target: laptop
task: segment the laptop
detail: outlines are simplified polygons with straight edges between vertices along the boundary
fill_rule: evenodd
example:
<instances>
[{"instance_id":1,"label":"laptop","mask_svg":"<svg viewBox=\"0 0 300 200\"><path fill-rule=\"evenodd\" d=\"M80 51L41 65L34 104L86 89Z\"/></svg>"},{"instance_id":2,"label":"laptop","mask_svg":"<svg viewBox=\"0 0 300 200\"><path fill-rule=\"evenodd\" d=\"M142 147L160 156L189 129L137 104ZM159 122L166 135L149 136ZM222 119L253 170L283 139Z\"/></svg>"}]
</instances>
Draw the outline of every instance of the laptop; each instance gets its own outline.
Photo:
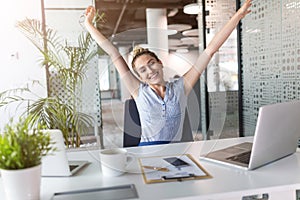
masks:
<instances>
[{"instance_id":1,"label":"laptop","mask_svg":"<svg viewBox=\"0 0 300 200\"><path fill-rule=\"evenodd\" d=\"M70 161L68 160L65 148L63 136L61 131L57 129L50 129L52 130L48 130L44 131L50 134L52 142L55 142L54 146L55 146L57 150L51 154L46 156L42 158L42 176L47 177L47 176L54 177L61 177L66 176L66 177L74 175L76 173L84 167L90 162L86 161Z\"/></svg>"},{"instance_id":2,"label":"laptop","mask_svg":"<svg viewBox=\"0 0 300 200\"><path fill-rule=\"evenodd\" d=\"M220 150L218 150L199 156L203 159L219 163L237 167L245 169L252 170L270 163L292 154L296 151L298 144L298 140L300 136L300 101L290 101L292 102L277 103L260 107L254 136L253 142L246 142L227 147Z\"/></svg>"}]
</instances>

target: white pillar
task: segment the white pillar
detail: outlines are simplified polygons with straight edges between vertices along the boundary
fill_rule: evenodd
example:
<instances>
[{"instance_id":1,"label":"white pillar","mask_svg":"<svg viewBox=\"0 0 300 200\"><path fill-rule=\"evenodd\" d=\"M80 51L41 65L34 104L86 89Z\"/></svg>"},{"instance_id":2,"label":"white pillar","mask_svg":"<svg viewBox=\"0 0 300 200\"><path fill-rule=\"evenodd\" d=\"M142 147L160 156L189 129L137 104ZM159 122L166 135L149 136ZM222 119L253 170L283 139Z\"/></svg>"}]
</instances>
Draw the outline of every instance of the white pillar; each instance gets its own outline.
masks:
<instances>
[{"instance_id":1,"label":"white pillar","mask_svg":"<svg viewBox=\"0 0 300 200\"><path fill-rule=\"evenodd\" d=\"M166 9L156 9L148 8L146 9L147 29L147 37L149 48L150 50L155 52L161 59L165 58L168 54L168 43L167 26L167 22Z\"/></svg>"},{"instance_id":2,"label":"white pillar","mask_svg":"<svg viewBox=\"0 0 300 200\"><path fill-rule=\"evenodd\" d=\"M147 32L147 38L149 47L149 51L150 50L156 53L166 67L168 64L168 44L167 23L167 18L166 9L147 8L146 10ZM165 78L168 78L168 76L165 72Z\"/></svg>"},{"instance_id":3,"label":"white pillar","mask_svg":"<svg viewBox=\"0 0 300 200\"><path fill-rule=\"evenodd\" d=\"M119 80L120 80L120 90L121 100L123 103L126 99L130 98L131 95L129 91L124 83L124 82L121 77ZM124 59L125 61L128 65L129 67L130 63L128 63L129 47L125 46L124 47L120 47L118 48L120 53Z\"/></svg>"}]
</instances>

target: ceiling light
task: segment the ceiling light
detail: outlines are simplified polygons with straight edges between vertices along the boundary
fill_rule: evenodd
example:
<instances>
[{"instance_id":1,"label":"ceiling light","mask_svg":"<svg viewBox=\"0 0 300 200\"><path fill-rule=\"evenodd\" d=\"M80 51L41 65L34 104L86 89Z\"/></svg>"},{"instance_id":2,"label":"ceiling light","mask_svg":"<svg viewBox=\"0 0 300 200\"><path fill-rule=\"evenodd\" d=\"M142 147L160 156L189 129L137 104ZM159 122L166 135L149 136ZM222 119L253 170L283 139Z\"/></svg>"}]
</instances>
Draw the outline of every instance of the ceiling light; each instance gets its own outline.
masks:
<instances>
[{"instance_id":1,"label":"ceiling light","mask_svg":"<svg viewBox=\"0 0 300 200\"><path fill-rule=\"evenodd\" d=\"M202 6L198 3L191 3L193 4L188 4L184 6L183 11L185 14L199 14L202 10Z\"/></svg>"},{"instance_id":2,"label":"ceiling light","mask_svg":"<svg viewBox=\"0 0 300 200\"><path fill-rule=\"evenodd\" d=\"M182 44L181 40L179 39L169 39L168 41L168 45L171 46L177 46Z\"/></svg>"},{"instance_id":3,"label":"ceiling light","mask_svg":"<svg viewBox=\"0 0 300 200\"><path fill-rule=\"evenodd\" d=\"M198 36L199 34L199 30L197 29L190 29L192 30L187 30L182 32L182 35L185 36Z\"/></svg>"},{"instance_id":4,"label":"ceiling light","mask_svg":"<svg viewBox=\"0 0 300 200\"><path fill-rule=\"evenodd\" d=\"M169 47L170 50L185 49L188 49L190 47L187 45L183 45L175 46L177 45L173 46L172 45L170 46Z\"/></svg>"},{"instance_id":5,"label":"ceiling light","mask_svg":"<svg viewBox=\"0 0 300 200\"><path fill-rule=\"evenodd\" d=\"M167 31L167 35L174 35L178 33L178 31L177 30L169 29Z\"/></svg>"},{"instance_id":6,"label":"ceiling light","mask_svg":"<svg viewBox=\"0 0 300 200\"><path fill-rule=\"evenodd\" d=\"M188 53L190 51L187 49L178 49L177 48L176 53Z\"/></svg>"},{"instance_id":7,"label":"ceiling light","mask_svg":"<svg viewBox=\"0 0 300 200\"><path fill-rule=\"evenodd\" d=\"M182 44L191 45L198 44L199 42L199 41L198 37L184 37L180 39Z\"/></svg>"},{"instance_id":8,"label":"ceiling light","mask_svg":"<svg viewBox=\"0 0 300 200\"><path fill-rule=\"evenodd\" d=\"M191 29L193 27L189 24L170 24L169 26L168 24L168 29L177 30L179 32Z\"/></svg>"},{"instance_id":9,"label":"ceiling light","mask_svg":"<svg viewBox=\"0 0 300 200\"><path fill-rule=\"evenodd\" d=\"M168 17L172 17L176 15L178 13L178 9L177 8L173 8L175 9L170 10L168 14L167 15Z\"/></svg>"}]
</instances>

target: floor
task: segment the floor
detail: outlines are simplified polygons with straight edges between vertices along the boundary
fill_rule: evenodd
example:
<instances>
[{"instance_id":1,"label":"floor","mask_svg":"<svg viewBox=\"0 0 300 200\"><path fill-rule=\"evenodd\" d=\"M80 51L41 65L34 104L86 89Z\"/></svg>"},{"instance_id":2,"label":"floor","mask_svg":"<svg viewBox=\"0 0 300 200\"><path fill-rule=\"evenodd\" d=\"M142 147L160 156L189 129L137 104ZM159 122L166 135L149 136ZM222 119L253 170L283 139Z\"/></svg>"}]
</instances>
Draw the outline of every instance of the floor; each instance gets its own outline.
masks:
<instances>
[{"instance_id":1,"label":"floor","mask_svg":"<svg viewBox=\"0 0 300 200\"><path fill-rule=\"evenodd\" d=\"M103 100L101 101L102 105L102 109L103 131L103 138L104 148L122 147L123 145L123 128L124 106L124 102L121 101L117 99L113 99L111 100Z\"/></svg>"},{"instance_id":2,"label":"floor","mask_svg":"<svg viewBox=\"0 0 300 200\"><path fill-rule=\"evenodd\" d=\"M108 148L123 147L123 132L124 102L117 99L113 99L111 100L102 100L102 109L103 131L103 138L104 148ZM224 126L221 134L212 135L210 138L212 139L237 137L238 135L236 127L236 119L230 115L226 116L227 123L226 121L227 126ZM196 134L194 131L194 140L202 140L202 134L198 132Z\"/></svg>"}]
</instances>

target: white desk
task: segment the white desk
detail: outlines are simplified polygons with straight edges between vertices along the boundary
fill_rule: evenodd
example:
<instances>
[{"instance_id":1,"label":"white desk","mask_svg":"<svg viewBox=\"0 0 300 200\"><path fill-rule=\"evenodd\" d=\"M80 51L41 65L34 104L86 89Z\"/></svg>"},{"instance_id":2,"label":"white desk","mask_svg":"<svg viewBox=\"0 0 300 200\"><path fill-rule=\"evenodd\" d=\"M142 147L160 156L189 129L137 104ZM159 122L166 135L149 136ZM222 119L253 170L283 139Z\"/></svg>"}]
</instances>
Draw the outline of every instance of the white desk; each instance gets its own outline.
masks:
<instances>
[{"instance_id":1,"label":"white desk","mask_svg":"<svg viewBox=\"0 0 300 200\"><path fill-rule=\"evenodd\" d=\"M294 154L271 164L252 171L247 171L233 168L208 162L209 161L200 160L201 165L214 177L210 179L192 180L180 182L176 182L149 184L144 183L138 164L134 161L128 168L129 172L119 177L106 178L101 175L98 151L95 150L91 151L81 151L68 153L69 158L73 160L77 159L81 160L83 159L91 161L91 164L74 176L67 178L56 178L52 177L46 178L42 178L41 200L49 200L54 192L61 192L93 188L106 187L133 183L136 187L140 199L223 199L237 199L241 200L243 196L267 193L272 200L278 199L283 200L296 199L296 190L300 188L300 151ZM151 146L128 148L128 151L138 157L158 155L174 155L184 153L192 154L196 159L201 154L209 151L212 147L217 148L225 147L227 145L247 140L248 141L253 138L237 138L235 139L216 140L186 143ZM3 185L1 180L0 187L0 199L4 199Z\"/></svg>"}]
</instances>

